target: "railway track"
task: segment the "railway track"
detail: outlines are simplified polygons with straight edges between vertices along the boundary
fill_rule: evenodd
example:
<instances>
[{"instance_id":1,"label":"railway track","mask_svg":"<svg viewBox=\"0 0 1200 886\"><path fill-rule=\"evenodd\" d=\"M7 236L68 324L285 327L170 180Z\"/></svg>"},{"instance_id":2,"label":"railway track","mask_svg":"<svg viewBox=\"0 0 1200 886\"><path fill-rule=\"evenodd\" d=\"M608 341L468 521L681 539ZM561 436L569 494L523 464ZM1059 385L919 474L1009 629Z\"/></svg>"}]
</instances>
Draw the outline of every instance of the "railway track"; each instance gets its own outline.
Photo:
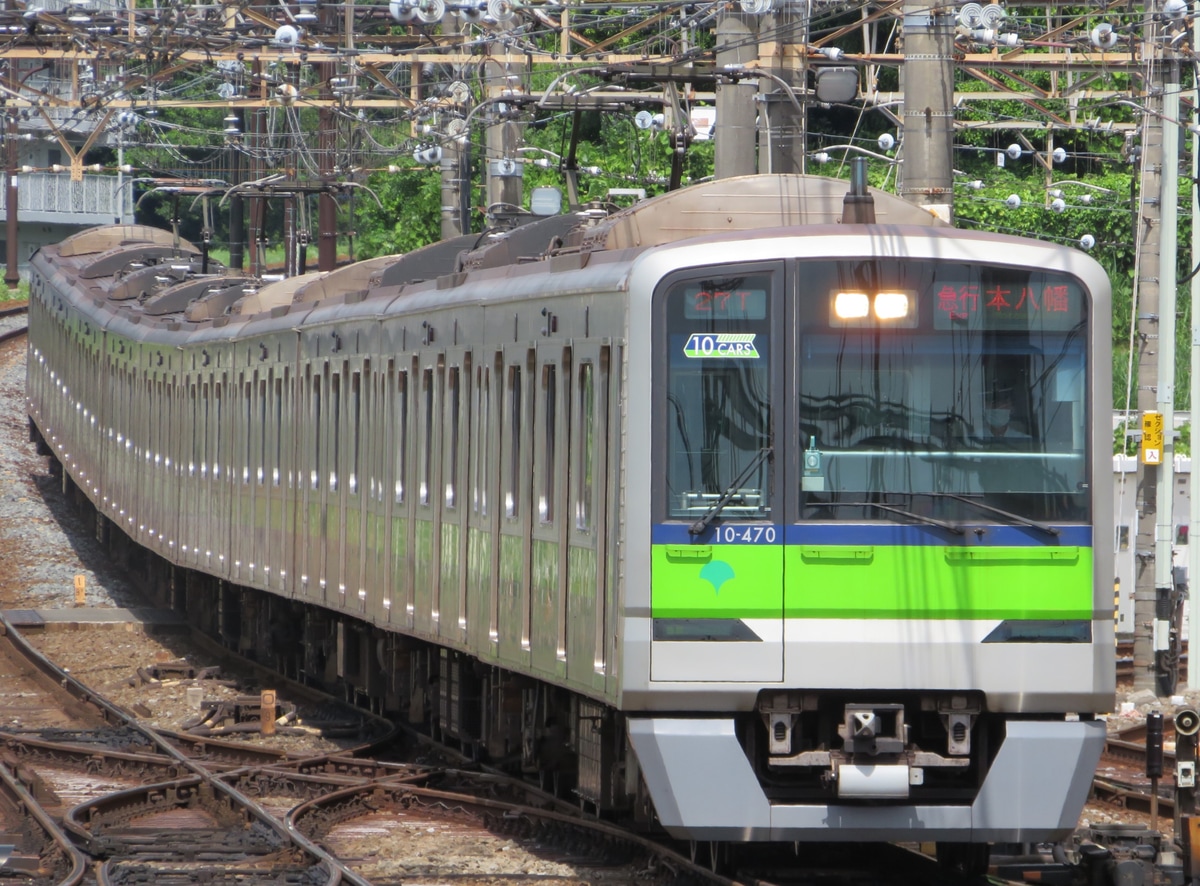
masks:
<instances>
[{"instance_id":1,"label":"railway track","mask_svg":"<svg viewBox=\"0 0 1200 886\"><path fill-rule=\"evenodd\" d=\"M0 619L3 628L0 649L5 660L25 663L22 696L22 710L28 710L35 690L39 690L33 710L48 712L56 707L75 713L68 723L59 715L42 714L51 736L74 738L68 742L0 734L5 756L15 763L9 772L28 795L21 807L45 832L25 839L29 856L38 855L38 872L60 869L47 854L52 846L72 846L68 831L95 857L106 859L100 882L137 882L146 863L136 838L120 852L121 842L98 840L93 830L128 825L136 834L168 847L172 856L185 857L190 853L222 877L243 877L248 858L258 882L290 882L297 878L320 883L361 882L331 855L285 827L278 818L219 777L229 753L213 753L212 742L189 746L186 737L149 730L132 713L126 712L38 653L7 620ZM92 793L102 771L110 778L95 797L74 805L65 802L62 787L86 784ZM180 808L190 810L190 816L170 815ZM86 828L80 824L79 810L86 810ZM189 751L203 750L197 757L178 747L181 741ZM152 877L144 882L170 882L169 878ZM136 867L133 874L121 867L128 861ZM171 782L157 780L170 773L177 775ZM46 882L65 882L54 873ZM122 778L113 780L114 769ZM262 766L262 756L253 757Z\"/></svg>"},{"instance_id":2,"label":"railway track","mask_svg":"<svg viewBox=\"0 0 1200 886\"><path fill-rule=\"evenodd\" d=\"M81 717L46 716L37 736L0 733L0 761L9 760L20 809L34 804L49 829L41 844L64 847L56 858L45 848L25 853L25 868L56 872L44 882L78 882L57 875L64 866L79 867L71 839L98 861L100 883L224 881L366 883L383 856L366 857L355 840L373 829L398 824L410 847L409 858L454 857L436 870L436 877L463 879L472 862L462 851L486 838L503 847L505 861L524 871L530 864L571 866L560 878L577 880L593 867L627 867L629 879L652 884L707 882L730 883L666 848L585 816L577 809L513 778L421 765L389 764L342 754L324 754L293 761L284 755L238 754L232 743L205 741L199 758L186 752L198 749L180 736L151 730L38 653L13 626L5 624L0 650L11 661L27 656L26 672L43 693L35 709L42 711L83 705ZM393 866L402 855L388 851L385 863ZM502 872L490 870L486 879L505 880ZM458 846L458 854L447 855L447 843ZM251 765L232 768L234 758ZM354 862L337 860L345 852Z\"/></svg>"},{"instance_id":3,"label":"railway track","mask_svg":"<svg viewBox=\"0 0 1200 886\"><path fill-rule=\"evenodd\" d=\"M27 325L22 321L27 315L29 307L25 304L0 309L0 344L13 340L22 336L27 332Z\"/></svg>"}]
</instances>

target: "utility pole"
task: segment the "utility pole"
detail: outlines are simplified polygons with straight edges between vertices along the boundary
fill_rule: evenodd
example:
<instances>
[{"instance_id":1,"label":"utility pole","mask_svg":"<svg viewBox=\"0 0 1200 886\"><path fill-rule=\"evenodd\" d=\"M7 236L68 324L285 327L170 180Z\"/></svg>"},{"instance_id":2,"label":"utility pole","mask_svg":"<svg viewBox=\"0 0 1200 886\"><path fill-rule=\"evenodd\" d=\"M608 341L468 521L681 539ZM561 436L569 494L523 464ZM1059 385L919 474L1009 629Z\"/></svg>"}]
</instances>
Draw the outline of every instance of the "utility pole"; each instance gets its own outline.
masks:
<instances>
[{"instance_id":1,"label":"utility pole","mask_svg":"<svg viewBox=\"0 0 1200 886\"><path fill-rule=\"evenodd\" d=\"M1188 579L1190 612L1188 641L1190 650L1200 650L1200 594L1193 586L1200 578L1200 457L1194 453L1191 462L1192 468L1189 478L1189 539L1188 552ZM1190 404L1193 429L1200 414L1200 312L1200 274L1191 278L1191 307ZM1200 259L1200 195L1195 187L1190 187L1192 220L1191 237L1191 264L1195 265ZM1189 655L1186 682L1190 689L1200 688L1200 651L1193 655ZM1192 182L1200 182L1200 133L1192 133ZM1200 0L1196 0L1194 7L1193 46L1200 46ZM1200 82L1193 91L1193 107L1200 107Z\"/></svg>"},{"instance_id":2,"label":"utility pole","mask_svg":"<svg viewBox=\"0 0 1200 886\"><path fill-rule=\"evenodd\" d=\"M18 137L19 133L17 112L14 108L8 112L6 136L6 177L7 181L6 202L6 262L5 283L11 289L15 289L19 284L19 261L18 240L19 236L18 211L19 206L18 183ZM9 61L10 76L15 63Z\"/></svg>"},{"instance_id":3,"label":"utility pole","mask_svg":"<svg viewBox=\"0 0 1200 886\"><path fill-rule=\"evenodd\" d=\"M1172 593L1172 517L1175 294L1179 81L1178 58L1164 58L1162 26L1155 22L1146 57L1150 66L1142 140L1140 207L1142 249L1138 277L1138 411L1159 416L1163 445L1155 448L1146 437L1150 425L1143 421L1143 441L1138 478L1138 528L1136 548L1138 567L1134 598L1134 687L1168 695L1175 688L1162 672L1165 654L1170 650L1169 624Z\"/></svg>"},{"instance_id":4,"label":"utility pole","mask_svg":"<svg viewBox=\"0 0 1200 886\"><path fill-rule=\"evenodd\" d=\"M759 173L800 174L805 172L807 147L806 107L802 100L807 91L805 80L806 62L800 63L798 83L795 77L797 70L788 57L788 49L798 44L801 59L806 59L808 25L807 10L794 10L789 3L763 16L759 37L759 54L769 60L768 75L760 81L760 117L766 121L766 131L760 135Z\"/></svg>"},{"instance_id":5,"label":"utility pole","mask_svg":"<svg viewBox=\"0 0 1200 886\"><path fill-rule=\"evenodd\" d=\"M755 124L758 108L756 101L757 86L753 81L736 77L718 78L716 88L716 131L714 135L714 177L718 179L754 174L757 169L755 146L756 138ZM735 11L731 6L723 6L718 14L716 30L717 39L716 61L718 71L723 69L740 70L757 58L758 49L754 27L755 17Z\"/></svg>"},{"instance_id":6,"label":"utility pole","mask_svg":"<svg viewBox=\"0 0 1200 886\"><path fill-rule=\"evenodd\" d=\"M946 221L952 221L953 201L954 78L953 39L953 8L930 4L924 0L905 0L903 7L903 160L899 193L905 199L928 210Z\"/></svg>"},{"instance_id":7,"label":"utility pole","mask_svg":"<svg viewBox=\"0 0 1200 886\"><path fill-rule=\"evenodd\" d=\"M245 267L245 204L240 192L235 190L229 196L229 236L230 268L240 271ZM246 137L246 114L241 108L231 114L236 117L238 130L241 134L231 139L228 151L230 159L230 184L234 186L240 185L243 180L243 156L238 143Z\"/></svg>"},{"instance_id":8,"label":"utility pole","mask_svg":"<svg viewBox=\"0 0 1200 886\"><path fill-rule=\"evenodd\" d=\"M331 107L319 110L319 141L318 162L320 178L325 187L318 196L318 271L327 272L335 269L337 261L337 209L332 189L335 179L334 164L337 141L336 118ZM335 70L333 64L323 65L323 91L329 98L333 97L332 83ZM307 199L302 195L298 195L298 199ZM301 243L302 250L308 248Z\"/></svg>"},{"instance_id":9,"label":"utility pole","mask_svg":"<svg viewBox=\"0 0 1200 886\"><path fill-rule=\"evenodd\" d=\"M484 60L487 98L492 99L488 108L488 124L486 132L486 151L485 170L487 210L488 217L503 224L505 219L515 219L522 207L524 166L516 159L521 135L520 126L510 117L510 103L500 100L518 89L513 79L515 66L496 58L489 57Z\"/></svg>"}]
</instances>

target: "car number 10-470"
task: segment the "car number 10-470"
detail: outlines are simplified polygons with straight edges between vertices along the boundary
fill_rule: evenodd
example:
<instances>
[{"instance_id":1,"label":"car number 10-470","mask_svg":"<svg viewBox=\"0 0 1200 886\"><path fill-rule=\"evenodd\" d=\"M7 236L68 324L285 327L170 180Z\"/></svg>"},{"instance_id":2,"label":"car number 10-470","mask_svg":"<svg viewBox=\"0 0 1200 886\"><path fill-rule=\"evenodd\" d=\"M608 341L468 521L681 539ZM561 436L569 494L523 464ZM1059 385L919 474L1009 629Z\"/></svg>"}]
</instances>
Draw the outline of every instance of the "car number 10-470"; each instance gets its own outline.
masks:
<instances>
[{"instance_id":1,"label":"car number 10-470","mask_svg":"<svg viewBox=\"0 0 1200 886\"><path fill-rule=\"evenodd\" d=\"M776 540L776 526L755 526L739 527L731 525L717 528L717 542L724 543L774 544Z\"/></svg>"}]
</instances>

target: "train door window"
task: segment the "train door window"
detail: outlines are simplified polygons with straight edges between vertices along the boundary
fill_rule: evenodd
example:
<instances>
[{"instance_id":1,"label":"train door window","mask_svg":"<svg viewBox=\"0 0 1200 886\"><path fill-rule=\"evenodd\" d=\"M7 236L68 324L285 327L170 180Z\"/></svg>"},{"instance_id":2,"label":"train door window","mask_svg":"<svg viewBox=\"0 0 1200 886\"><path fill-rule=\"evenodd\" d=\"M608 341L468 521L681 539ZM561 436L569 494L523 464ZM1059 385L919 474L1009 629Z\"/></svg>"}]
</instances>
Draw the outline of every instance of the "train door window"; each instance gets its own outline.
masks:
<instances>
[{"instance_id":1,"label":"train door window","mask_svg":"<svg viewBox=\"0 0 1200 886\"><path fill-rule=\"evenodd\" d=\"M425 369L422 373L422 405L420 446L421 446L420 465L419 504L430 505L433 431L434 382L432 369Z\"/></svg>"},{"instance_id":2,"label":"train door window","mask_svg":"<svg viewBox=\"0 0 1200 886\"><path fill-rule=\"evenodd\" d=\"M389 420L388 411L390 407L384 396L390 373L390 367L382 374L372 372L368 373L367 398L363 411L366 415L379 417L386 427ZM369 435L366 442L366 470L368 474L368 496L371 501L382 501L381 484L378 478L381 472L380 457L380 447L374 444ZM381 434L380 440L386 436Z\"/></svg>"},{"instance_id":3,"label":"train door window","mask_svg":"<svg viewBox=\"0 0 1200 886\"><path fill-rule=\"evenodd\" d=\"M211 446L210 446L212 474L214 480L219 480L221 476L221 460L223 451L221 445L221 433L223 413L223 384L216 380L213 384L213 413L208 425L211 436Z\"/></svg>"},{"instance_id":4,"label":"train door window","mask_svg":"<svg viewBox=\"0 0 1200 886\"><path fill-rule=\"evenodd\" d=\"M472 511L481 516L487 516L487 496L488 476L491 410L490 393L491 367L481 366L476 370L475 411L475 431L471 454L472 470Z\"/></svg>"},{"instance_id":5,"label":"train door window","mask_svg":"<svg viewBox=\"0 0 1200 886\"><path fill-rule=\"evenodd\" d=\"M592 526L593 492L594 480L593 466L595 439L595 402L594 365L590 360L580 364L578 378L576 428L578 432L578 463L572 473L574 481L574 506L576 531L589 532Z\"/></svg>"},{"instance_id":6,"label":"train door window","mask_svg":"<svg viewBox=\"0 0 1200 886\"><path fill-rule=\"evenodd\" d=\"M395 381L395 404L394 408L395 426L394 461L395 472L394 489L394 498L396 503L404 503L407 477L407 463L406 454L409 441L408 414L408 372L403 370L397 373Z\"/></svg>"},{"instance_id":7,"label":"train door window","mask_svg":"<svg viewBox=\"0 0 1200 886\"><path fill-rule=\"evenodd\" d=\"M1179 524L1176 526L1175 539L1175 545L1180 546L1185 546L1188 544L1189 528L1189 524Z\"/></svg>"},{"instance_id":8,"label":"train door window","mask_svg":"<svg viewBox=\"0 0 1200 886\"><path fill-rule=\"evenodd\" d=\"M504 500L506 516L513 518L518 516L520 512L521 498L520 494L521 434L523 421L522 408L522 373L520 365L512 365L508 370L506 398L507 403L505 447L504 474Z\"/></svg>"},{"instance_id":9,"label":"train door window","mask_svg":"<svg viewBox=\"0 0 1200 886\"><path fill-rule=\"evenodd\" d=\"M342 405L341 390L341 373L335 371L330 377L329 396L330 436L328 483L328 492L336 492L338 488L338 473L340 466L341 448L340 444L341 440Z\"/></svg>"},{"instance_id":10,"label":"train door window","mask_svg":"<svg viewBox=\"0 0 1200 886\"><path fill-rule=\"evenodd\" d=\"M138 434L134 452L139 463L144 457L149 461L148 455L153 444L154 422L149 422L149 416L155 413L157 406L153 382L146 380L140 384L144 398L139 404L138 419Z\"/></svg>"},{"instance_id":11,"label":"train door window","mask_svg":"<svg viewBox=\"0 0 1200 886\"><path fill-rule=\"evenodd\" d=\"M351 392L350 413L348 417L351 440L351 462L348 480L348 490L350 495L358 495L361 453L360 448L361 441L360 432L361 402L361 373L353 372L351 379Z\"/></svg>"},{"instance_id":12,"label":"train door window","mask_svg":"<svg viewBox=\"0 0 1200 886\"><path fill-rule=\"evenodd\" d=\"M158 433L157 443L154 450L154 461L155 467L169 467L169 454L171 446L170 434L176 423L173 413L174 405L174 400L171 387L163 385L161 381L156 383L156 390L159 401L168 420L164 422L151 422Z\"/></svg>"},{"instance_id":13,"label":"train door window","mask_svg":"<svg viewBox=\"0 0 1200 886\"><path fill-rule=\"evenodd\" d=\"M243 438L244 445L242 469L242 481L245 485L250 482L250 470L252 455L252 442L253 436L251 431L252 405L252 383L248 380L239 385L242 396L242 402L241 406Z\"/></svg>"},{"instance_id":14,"label":"train door window","mask_svg":"<svg viewBox=\"0 0 1200 886\"><path fill-rule=\"evenodd\" d=\"M1130 526L1126 525L1122 525L1117 528L1118 533L1117 542L1117 549L1120 551L1127 551L1129 548Z\"/></svg>"},{"instance_id":15,"label":"train door window","mask_svg":"<svg viewBox=\"0 0 1200 886\"><path fill-rule=\"evenodd\" d=\"M447 418L446 429L449 435L449 445L444 449L446 461L445 465L444 496L445 506L450 509L456 508L457 502L459 439L459 427L461 415L460 390L461 369L456 366L450 368L447 381Z\"/></svg>"},{"instance_id":16,"label":"train door window","mask_svg":"<svg viewBox=\"0 0 1200 886\"><path fill-rule=\"evenodd\" d=\"M592 387L595 404L593 422L589 423L590 431L599 445L593 448L594 455L585 462L586 480L592 491L592 497L599 491L597 542L599 555L597 559L599 572L595 608L594 659L594 672L605 673L607 668L607 627L609 623L606 575L609 571L608 552L603 546L609 539L600 540L602 532L611 539L611 531L605 530L604 502L610 470L606 452L609 429L609 405L608 396L610 365L609 347L602 347L595 371L595 383Z\"/></svg>"},{"instance_id":17,"label":"train door window","mask_svg":"<svg viewBox=\"0 0 1200 886\"><path fill-rule=\"evenodd\" d=\"M555 460L557 377L557 367L553 364L546 364L542 367L541 378L541 386L542 402L540 412L543 456L538 479L537 503L539 520L543 523L551 523L554 518Z\"/></svg>"},{"instance_id":18,"label":"train door window","mask_svg":"<svg viewBox=\"0 0 1200 886\"><path fill-rule=\"evenodd\" d=\"M206 438L207 398L208 385L200 386L201 395L197 396L197 385L193 382L189 387L189 396L192 406L192 426L191 430L192 452L188 467L188 477L195 477L198 466L202 477L204 475L204 446Z\"/></svg>"},{"instance_id":19,"label":"train door window","mask_svg":"<svg viewBox=\"0 0 1200 886\"><path fill-rule=\"evenodd\" d=\"M268 440L267 429L268 405L268 379L260 379L258 386L257 421L258 425L256 437L257 461L256 472L257 485L265 485L268 470L267 459L267 444Z\"/></svg>"},{"instance_id":20,"label":"train door window","mask_svg":"<svg viewBox=\"0 0 1200 886\"><path fill-rule=\"evenodd\" d=\"M323 379L319 375L312 378L311 421L312 458L310 464L310 486L313 491L319 491L324 468L323 459L323 403L322 399L323 389Z\"/></svg>"},{"instance_id":21,"label":"train door window","mask_svg":"<svg viewBox=\"0 0 1200 886\"><path fill-rule=\"evenodd\" d=\"M272 470L272 485L276 487L281 486L281 475L283 464L282 441L284 437L283 416L284 379L276 378L274 382L273 403L274 452ZM285 379L288 374L285 369Z\"/></svg>"},{"instance_id":22,"label":"train door window","mask_svg":"<svg viewBox=\"0 0 1200 886\"><path fill-rule=\"evenodd\" d=\"M161 443L160 439L163 422L151 420L151 416L158 416L163 406L161 387L159 383L147 379L146 389L149 407L146 411L147 447L144 454L144 458L147 464L157 467L158 463L158 455Z\"/></svg>"}]
</instances>

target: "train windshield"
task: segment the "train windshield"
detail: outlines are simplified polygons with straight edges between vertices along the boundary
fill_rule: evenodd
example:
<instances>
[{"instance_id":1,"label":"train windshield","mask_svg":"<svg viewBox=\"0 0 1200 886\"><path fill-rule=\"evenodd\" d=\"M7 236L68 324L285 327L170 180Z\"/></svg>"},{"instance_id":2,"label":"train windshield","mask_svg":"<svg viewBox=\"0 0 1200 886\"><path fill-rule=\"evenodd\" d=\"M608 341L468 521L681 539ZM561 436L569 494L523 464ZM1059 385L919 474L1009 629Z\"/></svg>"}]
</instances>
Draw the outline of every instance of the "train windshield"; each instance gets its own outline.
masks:
<instances>
[{"instance_id":1,"label":"train windshield","mask_svg":"<svg viewBox=\"0 0 1200 886\"><path fill-rule=\"evenodd\" d=\"M770 370L776 294L775 275L763 273L726 274L681 282L670 289L665 300L670 373L666 398L667 466L667 517L706 521L719 514L722 520L766 519L770 516L772 467L770 431L773 399Z\"/></svg>"},{"instance_id":2,"label":"train windshield","mask_svg":"<svg viewBox=\"0 0 1200 886\"><path fill-rule=\"evenodd\" d=\"M793 382L801 451L799 485L801 519L859 520L904 519L896 514L952 521L1004 521L1003 513L1028 520L1081 521L1088 520L1087 298L1075 279L1043 270L940 263L865 260L801 263L796 289L797 347Z\"/></svg>"}]
</instances>

